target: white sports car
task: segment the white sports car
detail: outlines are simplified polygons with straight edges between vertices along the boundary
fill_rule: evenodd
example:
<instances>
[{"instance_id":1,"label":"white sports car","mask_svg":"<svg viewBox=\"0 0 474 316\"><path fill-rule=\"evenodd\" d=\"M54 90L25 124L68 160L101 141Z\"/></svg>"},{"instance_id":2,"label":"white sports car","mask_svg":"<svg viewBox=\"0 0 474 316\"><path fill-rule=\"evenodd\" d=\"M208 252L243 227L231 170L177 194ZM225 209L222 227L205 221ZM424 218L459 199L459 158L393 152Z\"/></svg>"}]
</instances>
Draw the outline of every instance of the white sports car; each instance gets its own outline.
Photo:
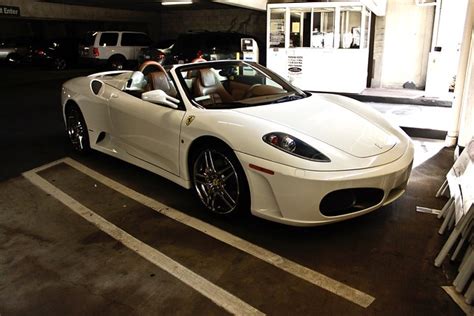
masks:
<instances>
[{"instance_id":1,"label":"white sports car","mask_svg":"<svg viewBox=\"0 0 474 316\"><path fill-rule=\"evenodd\" d=\"M174 66L168 70L153 61L142 65L139 71L119 71L100 73L67 81L62 87L62 105L67 132L74 148L80 152L94 149L134 164L166 178L188 189L193 188L206 210L220 214L228 214L250 210L252 214L273 221L296 226L311 226L344 220L370 212L395 200L404 193L411 169L414 151L410 138L400 129L391 125L376 111L355 100L332 94L313 94L299 90L271 71L255 63L236 61L201 62Z\"/></svg>"}]
</instances>

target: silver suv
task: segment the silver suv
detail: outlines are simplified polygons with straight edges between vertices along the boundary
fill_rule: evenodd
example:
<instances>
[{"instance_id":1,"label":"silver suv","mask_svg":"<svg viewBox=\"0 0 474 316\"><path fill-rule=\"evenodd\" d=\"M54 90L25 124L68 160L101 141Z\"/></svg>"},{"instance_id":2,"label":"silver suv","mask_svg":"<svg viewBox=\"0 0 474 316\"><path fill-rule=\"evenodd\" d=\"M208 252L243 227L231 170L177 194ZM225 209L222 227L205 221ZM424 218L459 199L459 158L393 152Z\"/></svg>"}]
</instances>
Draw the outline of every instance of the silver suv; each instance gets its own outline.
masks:
<instances>
[{"instance_id":1,"label":"silver suv","mask_svg":"<svg viewBox=\"0 0 474 316\"><path fill-rule=\"evenodd\" d=\"M97 64L107 64L112 69L120 70L124 68L127 63L131 61L134 62L137 60L140 49L150 46L152 42L146 33L126 31L99 31L95 32L88 32L79 48L81 59L87 62Z\"/></svg>"}]
</instances>

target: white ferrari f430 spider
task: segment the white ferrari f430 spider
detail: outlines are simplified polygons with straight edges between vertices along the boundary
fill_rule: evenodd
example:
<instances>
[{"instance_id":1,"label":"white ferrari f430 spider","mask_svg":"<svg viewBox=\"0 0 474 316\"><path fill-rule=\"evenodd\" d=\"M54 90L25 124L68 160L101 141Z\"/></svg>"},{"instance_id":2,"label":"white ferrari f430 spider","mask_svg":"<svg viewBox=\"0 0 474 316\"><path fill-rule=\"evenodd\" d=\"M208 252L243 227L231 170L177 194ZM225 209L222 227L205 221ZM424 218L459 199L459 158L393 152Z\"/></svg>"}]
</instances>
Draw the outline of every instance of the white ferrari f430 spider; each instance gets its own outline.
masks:
<instances>
[{"instance_id":1,"label":"white ferrari f430 spider","mask_svg":"<svg viewBox=\"0 0 474 316\"><path fill-rule=\"evenodd\" d=\"M174 65L169 70L154 62L142 64L139 71L116 71L99 73L66 81L62 88L62 106L67 133L75 150L83 152L91 148L141 167L194 191L206 209L219 214L230 214L250 210L252 214L269 220L296 226L311 226L349 219L372 211L392 202L404 193L411 169L414 151L411 139L399 128L391 125L376 111L353 99L332 94L309 93L296 88L276 74L262 66L254 63L235 60Z\"/></svg>"}]
</instances>

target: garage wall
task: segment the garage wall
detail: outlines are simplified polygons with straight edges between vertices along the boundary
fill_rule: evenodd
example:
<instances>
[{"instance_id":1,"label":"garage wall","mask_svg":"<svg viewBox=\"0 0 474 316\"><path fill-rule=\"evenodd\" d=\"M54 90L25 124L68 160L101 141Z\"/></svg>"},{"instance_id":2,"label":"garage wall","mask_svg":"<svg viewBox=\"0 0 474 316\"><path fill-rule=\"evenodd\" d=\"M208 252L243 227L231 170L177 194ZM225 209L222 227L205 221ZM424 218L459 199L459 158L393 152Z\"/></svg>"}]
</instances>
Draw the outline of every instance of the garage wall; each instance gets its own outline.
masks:
<instances>
[{"instance_id":1,"label":"garage wall","mask_svg":"<svg viewBox=\"0 0 474 316\"><path fill-rule=\"evenodd\" d=\"M431 47L431 43L434 14L434 7L428 6L421 7L416 5L414 0L389 0L387 6L387 13L385 17L377 17L376 23L374 60L375 58L374 79L372 82L372 87L394 88L402 88L404 83L410 81L414 82L417 88L423 89L425 85L429 52Z\"/></svg>"},{"instance_id":2,"label":"garage wall","mask_svg":"<svg viewBox=\"0 0 474 316\"><path fill-rule=\"evenodd\" d=\"M203 30L212 31L231 31L243 33L255 36L262 44L261 49L264 49L266 33L266 13L258 11L236 8L238 9L201 10L181 10L170 13L164 13L160 14L159 21L153 24L153 28L159 29L159 34L160 40L172 39L177 37L178 34L190 31L199 31Z\"/></svg>"},{"instance_id":3,"label":"garage wall","mask_svg":"<svg viewBox=\"0 0 474 316\"><path fill-rule=\"evenodd\" d=\"M149 28L148 24L136 22L106 21L60 21L48 20L26 19L0 19L0 38L20 37L24 37L42 39L50 39L66 37L77 38L82 38L87 31L95 30L126 30L147 32Z\"/></svg>"},{"instance_id":4,"label":"garage wall","mask_svg":"<svg viewBox=\"0 0 474 316\"><path fill-rule=\"evenodd\" d=\"M162 40L176 38L178 34L194 30L223 31L230 31L239 32L255 36L261 42L261 50L265 48L266 28L266 12L239 8L228 8L209 10L193 10L181 9L165 13L101 8L102 7L90 7L25 0L2 0L0 4L20 7L21 17L0 18L0 39L15 36L33 36L42 38L67 36L66 35L80 36L88 30L107 30L115 29L143 31L148 32L154 40Z\"/></svg>"},{"instance_id":5,"label":"garage wall","mask_svg":"<svg viewBox=\"0 0 474 316\"><path fill-rule=\"evenodd\" d=\"M93 30L127 30L148 32L150 22L156 20L158 14L154 12L149 12L125 10L111 9L51 3L46 3L38 1L12 0L2 0L1 5L20 7L20 17L0 17L0 38L6 38L18 36L41 38L45 39L63 37L82 37L85 32Z\"/></svg>"},{"instance_id":6,"label":"garage wall","mask_svg":"<svg viewBox=\"0 0 474 316\"><path fill-rule=\"evenodd\" d=\"M130 21L145 22L152 21L157 15L153 12L149 12L113 9L72 5L52 3L48 3L39 1L25 0L2 0L1 5L15 6L20 7L20 13L23 18L49 19L70 20L84 20L115 21Z\"/></svg>"}]
</instances>

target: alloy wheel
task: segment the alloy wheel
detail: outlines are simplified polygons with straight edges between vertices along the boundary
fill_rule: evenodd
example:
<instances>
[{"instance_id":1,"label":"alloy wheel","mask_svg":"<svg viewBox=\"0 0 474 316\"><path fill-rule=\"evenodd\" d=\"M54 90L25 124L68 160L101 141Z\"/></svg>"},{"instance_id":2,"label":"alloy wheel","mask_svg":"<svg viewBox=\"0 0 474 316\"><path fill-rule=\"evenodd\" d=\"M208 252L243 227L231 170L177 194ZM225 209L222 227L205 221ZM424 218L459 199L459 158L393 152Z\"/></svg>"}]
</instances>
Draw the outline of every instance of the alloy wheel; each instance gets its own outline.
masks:
<instances>
[{"instance_id":1,"label":"alloy wheel","mask_svg":"<svg viewBox=\"0 0 474 316\"><path fill-rule=\"evenodd\" d=\"M231 160L222 153L216 150L210 149L204 149L197 157L194 163L193 174L194 185L197 193L201 201L210 211L221 214L228 214L235 210L238 206L240 196L239 185L239 180L237 171Z\"/></svg>"},{"instance_id":2,"label":"alloy wheel","mask_svg":"<svg viewBox=\"0 0 474 316\"><path fill-rule=\"evenodd\" d=\"M62 58L58 58L54 60L54 63L55 69L60 70L64 70L66 67L66 61Z\"/></svg>"},{"instance_id":3,"label":"alloy wheel","mask_svg":"<svg viewBox=\"0 0 474 316\"><path fill-rule=\"evenodd\" d=\"M81 118L79 112L74 109L70 111L67 117L67 132L74 149L77 151L83 151L86 149L85 146L86 134L87 132Z\"/></svg>"}]
</instances>

